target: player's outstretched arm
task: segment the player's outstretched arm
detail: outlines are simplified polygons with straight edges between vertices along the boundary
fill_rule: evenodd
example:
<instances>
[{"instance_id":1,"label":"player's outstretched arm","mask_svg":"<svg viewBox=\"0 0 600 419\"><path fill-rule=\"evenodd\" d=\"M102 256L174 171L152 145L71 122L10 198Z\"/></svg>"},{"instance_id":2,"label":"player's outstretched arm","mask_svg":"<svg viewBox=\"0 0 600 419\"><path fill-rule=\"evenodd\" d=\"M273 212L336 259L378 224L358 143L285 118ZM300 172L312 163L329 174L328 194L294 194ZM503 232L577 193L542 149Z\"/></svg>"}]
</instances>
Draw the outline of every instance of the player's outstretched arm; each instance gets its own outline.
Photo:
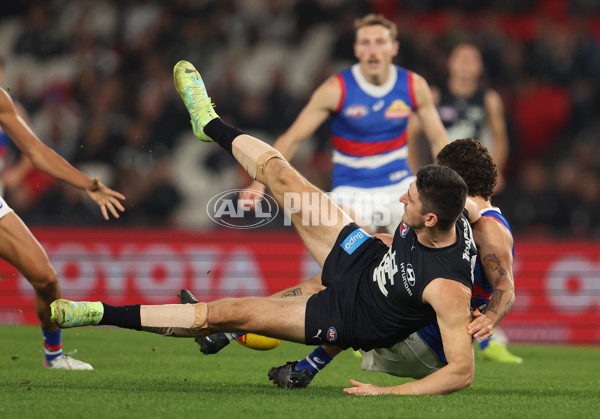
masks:
<instances>
[{"instance_id":1,"label":"player's outstretched arm","mask_svg":"<svg viewBox=\"0 0 600 419\"><path fill-rule=\"evenodd\" d=\"M471 318L469 309L471 292L469 288L455 281L439 278L428 284L423 293L423 301L428 303L435 309L441 333L448 364L437 371L419 380L397 386L387 387L376 386L350 380L354 387L344 389L344 393L359 395L395 394L404 395L437 395L448 394L471 385L474 371L474 360L471 336L466 331Z\"/></svg>"},{"instance_id":2,"label":"player's outstretched arm","mask_svg":"<svg viewBox=\"0 0 600 419\"><path fill-rule=\"evenodd\" d=\"M42 143L17 112L12 100L6 91L0 88L0 124L19 149L27 156L35 167L54 177L86 192L100 207L104 218L109 219L107 210L118 219L118 210L125 211L119 200L126 199L123 195L108 188L95 179L91 179L71 165L53 150Z\"/></svg>"},{"instance_id":3,"label":"player's outstretched arm","mask_svg":"<svg viewBox=\"0 0 600 419\"><path fill-rule=\"evenodd\" d=\"M417 114L420 119L421 125L430 143L432 155L434 158L443 147L449 143L448 137L445 129L441 121L433 99L431 91L427 83L424 78L415 74L413 76L413 86L415 97L417 104Z\"/></svg>"}]
</instances>

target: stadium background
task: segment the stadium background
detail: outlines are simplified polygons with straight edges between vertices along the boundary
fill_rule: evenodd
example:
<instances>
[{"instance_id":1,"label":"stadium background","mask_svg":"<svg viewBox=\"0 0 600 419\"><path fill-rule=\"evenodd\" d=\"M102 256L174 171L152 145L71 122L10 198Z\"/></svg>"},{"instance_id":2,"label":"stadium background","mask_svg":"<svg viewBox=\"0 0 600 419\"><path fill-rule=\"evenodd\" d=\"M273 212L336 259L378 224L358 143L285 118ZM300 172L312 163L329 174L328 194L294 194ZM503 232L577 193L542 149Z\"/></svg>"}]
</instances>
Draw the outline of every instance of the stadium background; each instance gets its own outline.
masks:
<instances>
[{"instance_id":1,"label":"stadium background","mask_svg":"<svg viewBox=\"0 0 600 419\"><path fill-rule=\"evenodd\" d=\"M221 115L227 120L271 141L293 121L315 87L332 73L352 63L353 18L374 10L394 19L399 27L400 54L396 62L424 76L432 86L444 84L446 55L451 45L461 39L472 39L482 50L487 72L483 83L499 91L505 103L511 147L505 188L494 198L513 226L517 240L515 267L517 302L505 322L505 332L514 341L600 343L600 76L600 5L594 0L446 1L346 1L332 0L280 1L70 1L13 1L0 10L0 55L4 61L4 87L26 108L36 134L74 165L128 196L123 218L104 223L96 207L79 192L33 171L19 187L3 191L8 202L32 229L48 253L60 276L65 297L103 299L115 303L172 303L179 287L190 287L208 299L233 295L264 295L307 278L316 268L294 232L278 220L258 230L222 229L207 216L206 203L220 191L244 187L249 180L222 150L194 142L186 112L172 87L172 65L183 57L198 66ZM0 267L0 323L36 323L31 286L4 262ZM325 127L305 145L293 163L315 184L328 189L329 141ZM6 165L12 165L18 156L14 150L3 157Z\"/></svg>"}]
</instances>

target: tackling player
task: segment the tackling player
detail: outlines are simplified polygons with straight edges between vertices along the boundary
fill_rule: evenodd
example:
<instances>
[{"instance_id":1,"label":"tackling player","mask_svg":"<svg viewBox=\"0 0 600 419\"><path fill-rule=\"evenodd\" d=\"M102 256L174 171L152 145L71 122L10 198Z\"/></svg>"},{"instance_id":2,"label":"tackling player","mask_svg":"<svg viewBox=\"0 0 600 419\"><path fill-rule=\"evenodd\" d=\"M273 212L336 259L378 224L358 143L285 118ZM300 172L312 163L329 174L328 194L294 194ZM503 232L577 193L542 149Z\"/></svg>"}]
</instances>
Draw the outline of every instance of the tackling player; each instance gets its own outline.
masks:
<instances>
[{"instance_id":1,"label":"tackling player","mask_svg":"<svg viewBox=\"0 0 600 419\"><path fill-rule=\"evenodd\" d=\"M52 320L62 328L90 325L111 325L173 336L202 336L216 332L247 331L306 344L329 344L366 350L393 345L436 319L442 334L448 364L423 379L393 387L357 386L343 390L350 394L446 394L469 386L473 378L473 350L468 329L471 317L469 311L476 251L469 221L476 222L480 217L474 203L466 198L467 188L462 178L451 169L440 166L428 166L420 169L408 192L400 197L405 206L401 227L397 229L390 248L361 229L325 195L299 175L277 151L262 141L224 123L215 112L199 74L190 63L181 60L174 68L175 85L189 112L195 136L202 141L215 141L233 156L252 177L266 184L280 205L284 202L284 193L314 194L322 205L303 206L299 213L291 213L291 219L307 247L323 269L323 281L327 288L317 294L286 298L247 298L218 300L206 304L136 305L115 307L102 302L77 302L59 300L52 303ZM328 223L302 223L308 210L319 218L322 208L328 212Z\"/></svg>"}]
</instances>

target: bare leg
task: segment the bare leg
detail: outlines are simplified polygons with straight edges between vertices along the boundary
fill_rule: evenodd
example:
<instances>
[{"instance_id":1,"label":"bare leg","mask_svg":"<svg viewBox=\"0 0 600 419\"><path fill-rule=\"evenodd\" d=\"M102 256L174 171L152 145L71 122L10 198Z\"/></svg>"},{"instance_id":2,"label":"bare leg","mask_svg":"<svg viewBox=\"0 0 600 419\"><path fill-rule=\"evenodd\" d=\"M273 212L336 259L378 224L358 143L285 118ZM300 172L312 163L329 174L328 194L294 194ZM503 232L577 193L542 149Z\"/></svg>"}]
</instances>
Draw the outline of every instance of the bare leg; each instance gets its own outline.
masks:
<instances>
[{"instance_id":1,"label":"bare leg","mask_svg":"<svg viewBox=\"0 0 600 419\"><path fill-rule=\"evenodd\" d=\"M35 292L35 306L37 315L44 330L57 331L58 329L50 319L50 304L55 300L61 297L61 292L56 272L50 264L49 260L44 250L19 217L14 213L9 213L0 220L0 256L18 269L31 284Z\"/></svg>"},{"instance_id":2,"label":"bare leg","mask_svg":"<svg viewBox=\"0 0 600 419\"><path fill-rule=\"evenodd\" d=\"M247 297L249 298L218 300L207 304L208 314L208 331L204 335L216 332L245 331L299 343L305 343L305 318L306 302L310 295L280 299Z\"/></svg>"},{"instance_id":3,"label":"bare leg","mask_svg":"<svg viewBox=\"0 0 600 419\"><path fill-rule=\"evenodd\" d=\"M321 281L321 274L318 274L304 282L298 285L285 289L274 294L269 297L274 298L285 298L298 296L305 295L309 296L317 293L325 289Z\"/></svg>"},{"instance_id":4,"label":"bare leg","mask_svg":"<svg viewBox=\"0 0 600 419\"><path fill-rule=\"evenodd\" d=\"M299 201L300 206L299 211L291 213L291 220L299 233L308 249L322 267L343 227L353 220L325 194L305 179L273 148L255 137L244 134L236 137L232 145L234 156L249 173L267 186L271 191L278 204L285 208L285 204L291 201L284 195L293 193L297 197L306 199ZM306 198L310 198L313 202L309 203Z\"/></svg>"},{"instance_id":5,"label":"bare leg","mask_svg":"<svg viewBox=\"0 0 600 419\"><path fill-rule=\"evenodd\" d=\"M98 302L87 302L77 303L66 300L59 300L52 303L53 319L61 328L77 327L89 325L111 325L177 337L206 336L216 332L225 332L246 331L301 343L305 342L305 315L306 305L309 295L287 298L265 298L255 297L222 299L208 303L153 305L113 306Z\"/></svg>"}]
</instances>

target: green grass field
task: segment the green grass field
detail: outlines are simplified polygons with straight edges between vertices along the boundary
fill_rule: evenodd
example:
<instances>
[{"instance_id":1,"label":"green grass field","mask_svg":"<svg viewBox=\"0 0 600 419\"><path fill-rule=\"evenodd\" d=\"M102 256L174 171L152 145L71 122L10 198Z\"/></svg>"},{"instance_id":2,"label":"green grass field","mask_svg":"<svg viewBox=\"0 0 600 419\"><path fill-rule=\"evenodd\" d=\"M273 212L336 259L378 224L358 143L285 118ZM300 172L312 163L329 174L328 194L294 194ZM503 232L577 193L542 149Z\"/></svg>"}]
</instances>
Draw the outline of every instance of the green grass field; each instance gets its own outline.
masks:
<instances>
[{"instance_id":1,"label":"green grass field","mask_svg":"<svg viewBox=\"0 0 600 419\"><path fill-rule=\"evenodd\" d=\"M0 418L20 418L48 416L64 418L109 417L234 417L262 417L427 418L506 417L600 418L600 352L598 348L578 347L513 345L512 350L526 361L521 365L502 365L477 360L475 380L471 388L446 396L399 397L395 396L360 397L345 395L342 391L350 378L383 385L399 383L399 378L360 370L360 360L350 353L343 353L325 370L317 376L307 390L285 390L277 388L267 379L268 368L306 355L307 347L286 342L272 351L258 352L233 343L218 355L202 356L193 341L111 328L86 328L64 331L64 350L78 349L77 357L93 364L96 371L49 371L42 367L41 331L36 327L0 326Z\"/></svg>"}]
</instances>

